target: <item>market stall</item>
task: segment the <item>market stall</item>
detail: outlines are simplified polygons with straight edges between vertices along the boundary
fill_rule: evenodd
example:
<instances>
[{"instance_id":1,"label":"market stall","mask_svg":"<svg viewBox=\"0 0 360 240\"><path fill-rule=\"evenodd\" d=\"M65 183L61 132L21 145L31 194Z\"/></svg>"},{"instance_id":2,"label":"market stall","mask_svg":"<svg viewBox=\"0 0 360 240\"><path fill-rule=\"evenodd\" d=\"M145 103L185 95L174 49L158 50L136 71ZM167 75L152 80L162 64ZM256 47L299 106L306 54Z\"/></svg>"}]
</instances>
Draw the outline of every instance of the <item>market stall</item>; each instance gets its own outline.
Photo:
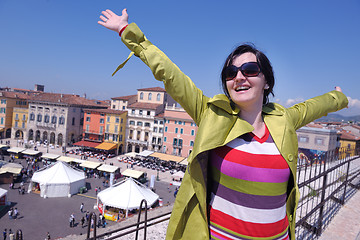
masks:
<instances>
[{"instance_id":1,"label":"market stall","mask_svg":"<svg viewBox=\"0 0 360 240\"><path fill-rule=\"evenodd\" d=\"M40 191L40 196L45 198L48 197L61 197L70 196L77 193L81 187L85 187L85 175L83 171L74 168L67 164L63 162L59 161L55 165L49 166L40 170L35 172L31 180L28 191Z\"/></svg>"},{"instance_id":2,"label":"market stall","mask_svg":"<svg viewBox=\"0 0 360 240\"><path fill-rule=\"evenodd\" d=\"M123 217L128 217L129 211L133 211L140 208L140 204L143 199L145 199L148 207L152 206L159 200L159 196L145 186L130 177L98 193L97 198L97 204L99 211L103 214L105 218L113 221L117 221Z\"/></svg>"}]
</instances>

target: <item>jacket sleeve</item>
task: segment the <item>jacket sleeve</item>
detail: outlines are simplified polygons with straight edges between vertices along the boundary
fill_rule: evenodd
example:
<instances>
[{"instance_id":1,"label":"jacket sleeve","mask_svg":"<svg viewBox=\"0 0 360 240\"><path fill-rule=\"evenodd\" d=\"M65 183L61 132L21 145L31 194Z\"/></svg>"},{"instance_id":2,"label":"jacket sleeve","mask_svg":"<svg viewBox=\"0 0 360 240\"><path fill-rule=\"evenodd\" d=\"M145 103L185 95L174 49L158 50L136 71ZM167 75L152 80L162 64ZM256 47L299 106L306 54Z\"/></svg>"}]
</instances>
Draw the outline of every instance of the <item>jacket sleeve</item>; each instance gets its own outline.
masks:
<instances>
[{"instance_id":1,"label":"jacket sleeve","mask_svg":"<svg viewBox=\"0 0 360 240\"><path fill-rule=\"evenodd\" d=\"M182 106L198 125L201 118L201 115L207 105L208 97L204 96L202 91L196 87L189 77L184 74L167 56L147 39L135 23L131 23L126 28L122 34L122 40L126 46L150 68L156 80L163 81L167 93Z\"/></svg>"},{"instance_id":2,"label":"jacket sleeve","mask_svg":"<svg viewBox=\"0 0 360 240\"><path fill-rule=\"evenodd\" d=\"M287 109L287 113L290 118L289 118L292 122L296 130L317 119L321 117L325 116L329 113L338 111L344 108L348 105L348 100L346 96L341 92L335 90L325 94L305 101L305 102L297 104Z\"/></svg>"}]
</instances>

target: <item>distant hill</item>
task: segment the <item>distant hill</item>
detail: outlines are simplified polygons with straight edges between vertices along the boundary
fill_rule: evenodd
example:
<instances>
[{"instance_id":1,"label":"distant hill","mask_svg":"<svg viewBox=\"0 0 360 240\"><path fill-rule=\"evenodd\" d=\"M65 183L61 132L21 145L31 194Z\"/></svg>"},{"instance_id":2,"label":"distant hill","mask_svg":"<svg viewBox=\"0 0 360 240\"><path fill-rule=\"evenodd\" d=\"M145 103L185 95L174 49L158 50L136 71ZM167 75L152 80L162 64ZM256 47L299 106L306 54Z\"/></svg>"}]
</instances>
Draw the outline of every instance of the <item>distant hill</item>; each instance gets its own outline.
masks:
<instances>
[{"instance_id":1,"label":"distant hill","mask_svg":"<svg viewBox=\"0 0 360 240\"><path fill-rule=\"evenodd\" d=\"M360 122L360 115L354 116L343 116L339 114L334 113L332 114L328 114L328 115L321 118L315 121L318 122L318 121L325 122L350 122L348 121L355 122Z\"/></svg>"}]
</instances>

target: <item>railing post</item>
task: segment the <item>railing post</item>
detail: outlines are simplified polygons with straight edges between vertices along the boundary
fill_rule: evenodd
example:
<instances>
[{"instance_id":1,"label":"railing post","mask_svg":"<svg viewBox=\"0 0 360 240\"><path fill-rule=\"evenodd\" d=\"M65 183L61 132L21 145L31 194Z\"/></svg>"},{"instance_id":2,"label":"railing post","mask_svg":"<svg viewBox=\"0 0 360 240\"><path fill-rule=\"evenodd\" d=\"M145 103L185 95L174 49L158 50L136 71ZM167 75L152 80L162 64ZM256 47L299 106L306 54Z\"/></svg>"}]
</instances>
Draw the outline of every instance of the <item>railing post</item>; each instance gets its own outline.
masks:
<instances>
[{"instance_id":1,"label":"railing post","mask_svg":"<svg viewBox=\"0 0 360 240\"><path fill-rule=\"evenodd\" d=\"M326 192L327 184L327 178L328 174L326 173L323 178L322 190L321 197L321 202L322 204L320 208L319 213L318 226L316 226L316 234L317 236L321 235L323 222L323 218L324 202Z\"/></svg>"},{"instance_id":2,"label":"railing post","mask_svg":"<svg viewBox=\"0 0 360 240\"><path fill-rule=\"evenodd\" d=\"M345 179L345 184L344 189L343 196L341 200L341 204L344 205L345 201L346 194L347 184L348 186L348 181L350 166L351 161L348 159L347 169Z\"/></svg>"},{"instance_id":3,"label":"railing post","mask_svg":"<svg viewBox=\"0 0 360 240\"><path fill-rule=\"evenodd\" d=\"M91 238L90 237L91 225L92 219L94 220L93 223L94 231L93 235L93 239L96 240L96 228L97 226L96 221L96 217L97 217L95 213L93 212L91 212L89 218L88 224L87 239Z\"/></svg>"},{"instance_id":4,"label":"railing post","mask_svg":"<svg viewBox=\"0 0 360 240\"><path fill-rule=\"evenodd\" d=\"M138 217L138 222L136 227L136 231L135 240L139 239L138 238L138 234L140 219L141 214L142 210L142 206L144 202L145 208L145 212L144 229L144 240L146 240L147 221L147 201L144 199L143 199L140 204L139 212Z\"/></svg>"}]
</instances>

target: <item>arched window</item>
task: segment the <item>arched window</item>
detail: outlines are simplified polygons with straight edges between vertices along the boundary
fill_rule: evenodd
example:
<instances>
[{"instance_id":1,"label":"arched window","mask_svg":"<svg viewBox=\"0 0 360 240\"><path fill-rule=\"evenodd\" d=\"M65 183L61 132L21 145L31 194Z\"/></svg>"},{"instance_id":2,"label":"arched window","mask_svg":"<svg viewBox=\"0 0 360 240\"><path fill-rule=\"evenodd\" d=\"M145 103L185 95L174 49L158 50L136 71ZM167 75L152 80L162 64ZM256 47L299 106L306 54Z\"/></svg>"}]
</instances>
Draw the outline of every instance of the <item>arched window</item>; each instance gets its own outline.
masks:
<instances>
[{"instance_id":1,"label":"arched window","mask_svg":"<svg viewBox=\"0 0 360 240\"><path fill-rule=\"evenodd\" d=\"M31 121L35 120L35 114L33 113L30 114L30 119Z\"/></svg>"},{"instance_id":2,"label":"arched window","mask_svg":"<svg viewBox=\"0 0 360 240\"><path fill-rule=\"evenodd\" d=\"M42 121L42 116L43 115L39 114L37 116L37 121L40 122Z\"/></svg>"},{"instance_id":3,"label":"arched window","mask_svg":"<svg viewBox=\"0 0 360 240\"><path fill-rule=\"evenodd\" d=\"M160 96L161 96L159 92L157 95L157 101L160 101Z\"/></svg>"},{"instance_id":4,"label":"arched window","mask_svg":"<svg viewBox=\"0 0 360 240\"><path fill-rule=\"evenodd\" d=\"M51 123L56 124L57 122L57 117L56 116L52 116L52 118Z\"/></svg>"},{"instance_id":5,"label":"arched window","mask_svg":"<svg viewBox=\"0 0 360 240\"><path fill-rule=\"evenodd\" d=\"M142 100L144 96L144 93L142 91L140 94L140 99Z\"/></svg>"},{"instance_id":6,"label":"arched window","mask_svg":"<svg viewBox=\"0 0 360 240\"><path fill-rule=\"evenodd\" d=\"M149 93L148 98L148 100L152 100L152 93Z\"/></svg>"},{"instance_id":7,"label":"arched window","mask_svg":"<svg viewBox=\"0 0 360 240\"><path fill-rule=\"evenodd\" d=\"M63 124L62 125L65 123L65 119L62 115L59 119L59 124Z\"/></svg>"},{"instance_id":8,"label":"arched window","mask_svg":"<svg viewBox=\"0 0 360 240\"><path fill-rule=\"evenodd\" d=\"M50 119L49 115L45 115L44 120L45 123L49 123Z\"/></svg>"}]
</instances>

